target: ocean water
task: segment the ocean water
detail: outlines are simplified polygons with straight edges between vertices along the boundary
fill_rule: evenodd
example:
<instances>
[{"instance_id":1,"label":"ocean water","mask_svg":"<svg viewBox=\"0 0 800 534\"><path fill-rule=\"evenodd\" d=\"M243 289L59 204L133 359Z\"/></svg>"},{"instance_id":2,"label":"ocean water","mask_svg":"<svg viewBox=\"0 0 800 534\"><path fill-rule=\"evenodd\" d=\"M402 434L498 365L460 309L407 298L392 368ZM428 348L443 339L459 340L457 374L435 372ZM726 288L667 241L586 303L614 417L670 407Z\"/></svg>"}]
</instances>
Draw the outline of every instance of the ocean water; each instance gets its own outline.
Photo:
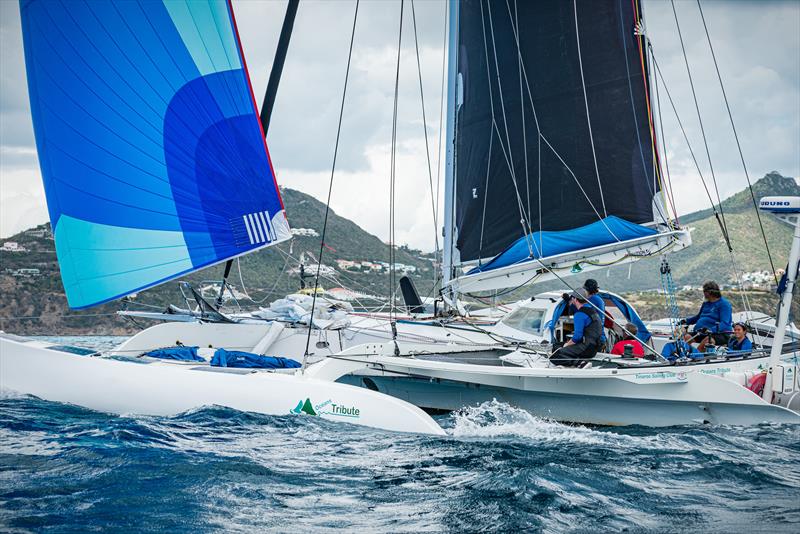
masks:
<instances>
[{"instance_id":1,"label":"ocean water","mask_svg":"<svg viewBox=\"0 0 800 534\"><path fill-rule=\"evenodd\" d=\"M770 424L756 427L590 428L546 421L496 401L437 418L449 435L443 437L397 434L306 417L272 417L210 406L172 417L120 417L7 393L0 400L0 531L158 531L181 532L232 531L323 532L337 530L360 532L475 532L479 531L612 532L800 532L800 428ZM92 346L113 344L116 339L60 339Z\"/></svg>"}]
</instances>

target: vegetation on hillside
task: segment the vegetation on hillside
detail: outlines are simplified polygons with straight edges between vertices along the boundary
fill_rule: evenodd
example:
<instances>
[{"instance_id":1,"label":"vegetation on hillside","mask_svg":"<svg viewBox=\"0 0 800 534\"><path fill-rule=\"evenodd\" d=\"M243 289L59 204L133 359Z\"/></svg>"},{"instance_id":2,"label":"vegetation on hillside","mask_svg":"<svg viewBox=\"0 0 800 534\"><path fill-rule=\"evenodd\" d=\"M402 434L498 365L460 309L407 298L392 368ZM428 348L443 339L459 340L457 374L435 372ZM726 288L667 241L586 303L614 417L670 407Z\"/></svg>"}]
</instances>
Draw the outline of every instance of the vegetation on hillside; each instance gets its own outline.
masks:
<instances>
[{"instance_id":1,"label":"vegetation on hillside","mask_svg":"<svg viewBox=\"0 0 800 534\"><path fill-rule=\"evenodd\" d=\"M34 230L49 230L49 225L44 225L9 238L27 249L25 253L0 251L0 329L22 334L121 334L133 331L138 327L113 314L121 305L114 303L74 313L66 305L52 238ZM389 261L389 246L331 210L322 264L336 268L337 274L332 278L322 278L321 285L326 288L342 286L362 293L383 296L389 294L389 278L386 272L342 270L335 260ZM244 287L254 300L266 303L299 289L298 261L304 255L307 263L314 263L319 253L321 237L297 236L290 241L243 257L239 260ZM732 262L715 217L709 209L681 217L681 223L692 228L693 246L668 256L676 286L697 286L707 279L714 279L726 286L734 282ZM771 270L749 191L744 190L723 201L722 208L731 238L736 267L741 272ZM644 317L652 318L666 316L663 296L651 291L661 288L659 268L661 258L653 258L628 266L615 267L593 275L604 288L628 295ZM321 234L325 205L309 195L290 189L283 189L282 193L291 227L312 229ZM396 248L395 261L417 268L412 276L422 296L430 294L435 273L432 255L401 246ZM791 230L768 215L762 219L776 268L785 268L791 238ZM755 198L767 195L800 195L800 189L794 179L772 172L754 184ZM134 302L161 308L169 303L184 305L177 284L173 282L143 292L135 297ZM775 295L764 291L748 293L755 310L773 314ZM217 265L185 278L199 288L203 281L220 280L223 266ZM510 300L558 287L563 284L542 284L516 292L504 299ZM681 292L679 300L683 314L699 303L698 292ZM22 268L40 269L40 276L30 277L12 276L13 271ZM229 281L239 290L243 289L235 265ZM731 297L735 310L742 307L738 296ZM570 283L580 283L584 277L568 279Z\"/></svg>"}]
</instances>

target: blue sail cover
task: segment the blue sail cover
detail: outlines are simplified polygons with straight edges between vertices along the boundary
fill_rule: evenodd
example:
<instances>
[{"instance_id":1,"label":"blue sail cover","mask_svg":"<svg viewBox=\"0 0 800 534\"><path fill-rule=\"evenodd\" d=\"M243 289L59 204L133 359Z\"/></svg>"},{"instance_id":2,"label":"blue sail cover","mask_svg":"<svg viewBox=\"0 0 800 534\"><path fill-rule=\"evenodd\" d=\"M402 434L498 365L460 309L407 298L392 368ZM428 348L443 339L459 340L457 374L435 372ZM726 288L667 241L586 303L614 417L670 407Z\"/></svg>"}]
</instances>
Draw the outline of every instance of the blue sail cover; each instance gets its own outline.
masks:
<instances>
[{"instance_id":1,"label":"blue sail cover","mask_svg":"<svg viewBox=\"0 0 800 534\"><path fill-rule=\"evenodd\" d=\"M22 0L20 5L30 101L40 163L62 277L70 307L83 308L124 296L167 280L291 237L258 115L231 7L225 0L127 0L123 2L98 1Z\"/></svg>"},{"instance_id":2,"label":"blue sail cover","mask_svg":"<svg viewBox=\"0 0 800 534\"><path fill-rule=\"evenodd\" d=\"M535 232L529 235L518 239L489 262L471 269L467 274L471 274L490 271L503 267L519 264L534 259L548 257L628 240L656 235L656 230L626 221L615 216L610 216L596 222L577 228L561 231L549 231Z\"/></svg>"}]
</instances>

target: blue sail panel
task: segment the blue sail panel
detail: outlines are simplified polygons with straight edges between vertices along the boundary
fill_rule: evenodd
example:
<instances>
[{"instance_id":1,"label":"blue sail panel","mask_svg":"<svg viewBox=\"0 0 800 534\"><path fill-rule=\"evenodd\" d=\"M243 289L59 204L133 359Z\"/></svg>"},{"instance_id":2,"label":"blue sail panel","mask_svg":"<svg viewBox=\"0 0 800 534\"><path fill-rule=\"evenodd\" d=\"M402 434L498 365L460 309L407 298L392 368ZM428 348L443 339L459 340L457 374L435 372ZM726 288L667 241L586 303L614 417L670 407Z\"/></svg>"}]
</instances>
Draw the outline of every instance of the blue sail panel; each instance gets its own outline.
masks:
<instances>
[{"instance_id":1,"label":"blue sail panel","mask_svg":"<svg viewBox=\"0 0 800 534\"><path fill-rule=\"evenodd\" d=\"M658 233L655 229L642 226L614 216L610 216L596 222L570 230L534 232L517 240L486 264L480 265L471 270L466 274L472 274L490 271L503 267L523 263L534 259L548 257L638 238L652 236Z\"/></svg>"},{"instance_id":2,"label":"blue sail panel","mask_svg":"<svg viewBox=\"0 0 800 534\"><path fill-rule=\"evenodd\" d=\"M291 235L264 138L230 4L224 0L129 0L125 2L40 0L21 0L20 5L29 93L41 171L67 299L71 308L82 308L109 301L233 257L288 239Z\"/></svg>"}]
</instances>

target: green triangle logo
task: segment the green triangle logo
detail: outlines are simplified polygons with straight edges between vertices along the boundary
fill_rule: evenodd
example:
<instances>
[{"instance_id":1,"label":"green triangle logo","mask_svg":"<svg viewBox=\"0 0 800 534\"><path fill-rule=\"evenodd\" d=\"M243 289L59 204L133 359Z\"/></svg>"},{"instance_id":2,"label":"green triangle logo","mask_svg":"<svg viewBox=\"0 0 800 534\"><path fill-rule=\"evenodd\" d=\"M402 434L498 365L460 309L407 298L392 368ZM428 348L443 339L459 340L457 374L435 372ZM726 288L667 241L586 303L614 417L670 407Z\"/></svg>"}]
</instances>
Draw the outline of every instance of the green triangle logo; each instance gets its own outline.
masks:
<instances>
[{"instance_id":1,"label":"green triangle logo","mask_svg":"<svg viewBox=\"0 0 800 534\"><path fill-rule=\"evenodd\" d=\"M318 415L314 409L312 404L308 398L304 401L299 401L296 407L290 411L295 414L303 413L314 416Z\"/></svg>"},{"instance_id":2,"label":"green triangle logo","mask_svg":"<svg viewBox=\"0 0 800 534\"><path fill-rule=\"evenodd\" d=\"M571 270L571 273L579 273L583 271L579 263L575 263Z\"/></svg>"}]
</instances>

